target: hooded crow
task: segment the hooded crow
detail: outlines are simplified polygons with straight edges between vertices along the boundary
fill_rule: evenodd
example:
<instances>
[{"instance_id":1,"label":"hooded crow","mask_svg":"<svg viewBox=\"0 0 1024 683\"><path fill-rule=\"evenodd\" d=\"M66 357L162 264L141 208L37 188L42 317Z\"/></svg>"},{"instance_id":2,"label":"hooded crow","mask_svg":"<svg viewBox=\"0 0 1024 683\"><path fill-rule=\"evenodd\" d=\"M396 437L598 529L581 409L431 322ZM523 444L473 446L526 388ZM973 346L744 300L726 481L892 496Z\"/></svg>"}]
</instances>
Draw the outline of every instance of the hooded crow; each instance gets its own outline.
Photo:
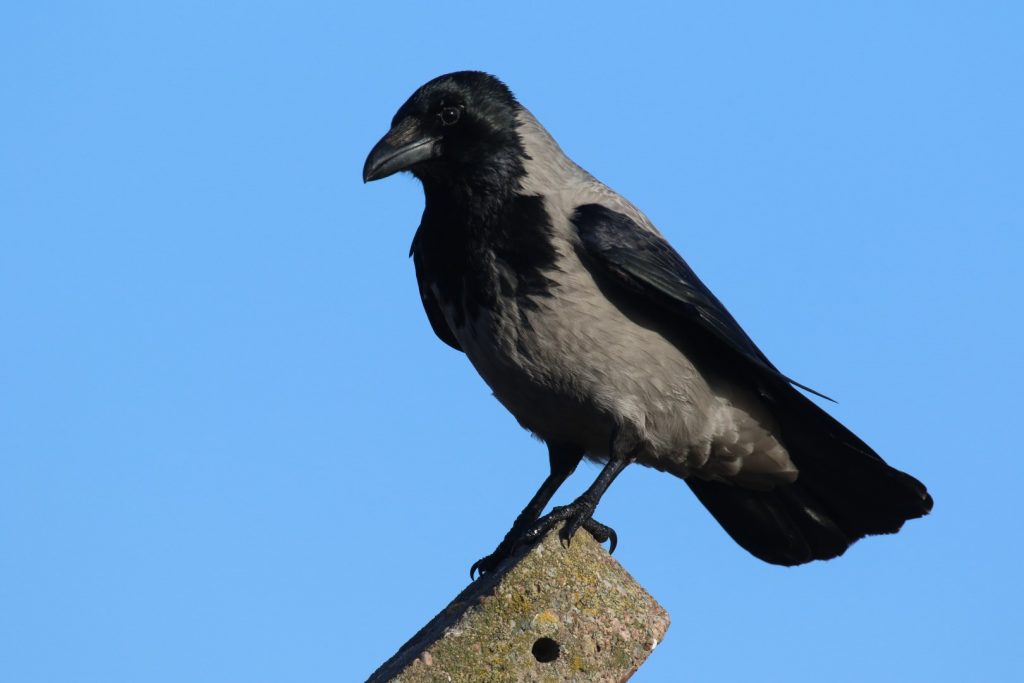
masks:
<instances>
[{"instance_id":1,"label":"hooded crow","mask_svg":"<svg viewBox=\"0 0 1024 683\"><path fill-rule=\"evenodd\" d=\"M433 330L442 341L465 354L499 400L525 428L548 444L550 473L494 552L475 563L470 573L491 571L518 547L559 524L566 543L580 527L615 547L615 532L591 518L601 496L623 468L635 462L680 477L738 545L768 563L794 565L837 557L862 536L897 532L905 521L928 514L933 501L920 481L886 464L873 450L795 387L816 393L786 377L768 359L641 211L575 164L502 82L483 72L465 71L440 76L420 87L396 112L390 130L369 153L362 173L366 182L409 170L424 185L425 209L411 248L422 303ZM585 456L604 465L594 483L576 501L540 516L552 496Z\"/></svg>"}]
</instances>

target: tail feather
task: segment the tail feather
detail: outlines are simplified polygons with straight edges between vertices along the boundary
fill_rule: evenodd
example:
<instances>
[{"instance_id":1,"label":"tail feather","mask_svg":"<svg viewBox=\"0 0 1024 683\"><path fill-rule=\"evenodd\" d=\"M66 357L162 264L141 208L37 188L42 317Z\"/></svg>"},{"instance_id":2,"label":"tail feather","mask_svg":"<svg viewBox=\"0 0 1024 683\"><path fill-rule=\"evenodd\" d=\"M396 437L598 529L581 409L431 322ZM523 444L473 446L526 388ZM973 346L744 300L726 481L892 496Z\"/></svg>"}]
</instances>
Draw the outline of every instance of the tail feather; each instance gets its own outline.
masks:
<instances>
[{"instance_id":1,"label":"tail feather","mask_svg":"<svg viewBox=\"0 0 1024 683\"><path fill-rule=\"evenodd\" d=\"M756 557L770 563L789 566L801 564L817 559L830 559L843 553L853 541L833 520L813 507L799 502L801 492L796 484L781 486L771 491L744 489L727 483L689 478L687 483L702 503L736 542Z\"/></svg>"},{"instance_id":2,"label":"tail feather","mask_svg":"<svg viewBox=\"0 0 1024 683\"><path fill-rule=\"evenodd\" d=\"M757 557L770 563L790 566L839 556L855 541L868 535L896 533L907 520L924 516L932 509L932 500L923 484L911 476L889 466L863 442L810 400L794 390L774 411L779 419L782 439L799 473L797 481L765 491L747 489L725 482L688 478L687 483L702 503L737 543Z\"/></svg>"}]
</instances>

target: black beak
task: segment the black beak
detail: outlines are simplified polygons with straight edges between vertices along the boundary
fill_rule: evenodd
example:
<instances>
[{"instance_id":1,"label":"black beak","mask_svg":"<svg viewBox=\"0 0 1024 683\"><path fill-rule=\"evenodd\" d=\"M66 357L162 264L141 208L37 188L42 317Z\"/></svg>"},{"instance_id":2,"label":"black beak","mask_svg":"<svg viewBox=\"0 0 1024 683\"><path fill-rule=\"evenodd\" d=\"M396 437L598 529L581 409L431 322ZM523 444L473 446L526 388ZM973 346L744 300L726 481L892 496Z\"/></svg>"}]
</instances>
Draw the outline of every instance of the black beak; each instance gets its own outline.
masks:
<instances>
[{"instance_id":1,"label":"black beak","mask_svg":"<svg viewBox=\"0 0 1024 683\"><path fill-rule=\"evenodd\" d=\"M367 182L380 179L409 168L415 164L440 156L440 138L428 135L422 131L418 121L412 118L406 118L394 126L373 148L366 159L363 170L363 181Z\"/></svg>"}]
</instances>

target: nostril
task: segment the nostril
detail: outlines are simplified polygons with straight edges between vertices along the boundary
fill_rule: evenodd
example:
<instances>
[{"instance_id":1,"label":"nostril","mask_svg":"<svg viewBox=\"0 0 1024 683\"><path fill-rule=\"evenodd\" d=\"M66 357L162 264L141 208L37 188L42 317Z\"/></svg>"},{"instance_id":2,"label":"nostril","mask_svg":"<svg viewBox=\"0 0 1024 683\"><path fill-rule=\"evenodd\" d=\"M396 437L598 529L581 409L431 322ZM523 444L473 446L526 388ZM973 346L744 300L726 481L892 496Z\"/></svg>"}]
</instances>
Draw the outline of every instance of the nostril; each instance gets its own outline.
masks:
<instances>
[{"instance_id":1,"label":"nostril","mask_svg":"<svg viewBox=\"0 0 1024 683\"><path fill-rule=\"evenodd\" d=\"M538 662L546 663L554 661L560 656L560 645L554 640L547 637L541 637L534 642L532 649L532 653Z\"/></svg>"}]
</instances>

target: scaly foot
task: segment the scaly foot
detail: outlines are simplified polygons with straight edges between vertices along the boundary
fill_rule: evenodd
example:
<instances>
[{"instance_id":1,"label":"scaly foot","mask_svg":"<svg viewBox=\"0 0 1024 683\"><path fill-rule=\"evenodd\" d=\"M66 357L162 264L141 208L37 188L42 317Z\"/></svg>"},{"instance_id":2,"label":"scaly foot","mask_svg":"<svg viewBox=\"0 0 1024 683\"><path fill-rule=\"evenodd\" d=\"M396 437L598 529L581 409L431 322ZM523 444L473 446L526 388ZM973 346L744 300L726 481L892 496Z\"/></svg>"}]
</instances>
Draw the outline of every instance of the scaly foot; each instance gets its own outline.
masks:
<instances>
[{"instance_id":1,"label":"scaly foot","mask_svg":"<svg viewBox=\"0 0 1024 683\"><path fill-rule=\"evenodd\" d=\"M613 553L617 545L617 536L614 530L598 522L591 517L594 507L587 501L579 499L570 505L556 507L548 514L539 519L521 534L506 536L493 553L475 562L470 569L471 578L491 572L503 561L513 554L520 546L534 542L553 528L560 522L565 522L560 532L560 537L567 547L576 533L581 527L600 543L610 541L609 553Z\"/></svg>"}]
</instances>

